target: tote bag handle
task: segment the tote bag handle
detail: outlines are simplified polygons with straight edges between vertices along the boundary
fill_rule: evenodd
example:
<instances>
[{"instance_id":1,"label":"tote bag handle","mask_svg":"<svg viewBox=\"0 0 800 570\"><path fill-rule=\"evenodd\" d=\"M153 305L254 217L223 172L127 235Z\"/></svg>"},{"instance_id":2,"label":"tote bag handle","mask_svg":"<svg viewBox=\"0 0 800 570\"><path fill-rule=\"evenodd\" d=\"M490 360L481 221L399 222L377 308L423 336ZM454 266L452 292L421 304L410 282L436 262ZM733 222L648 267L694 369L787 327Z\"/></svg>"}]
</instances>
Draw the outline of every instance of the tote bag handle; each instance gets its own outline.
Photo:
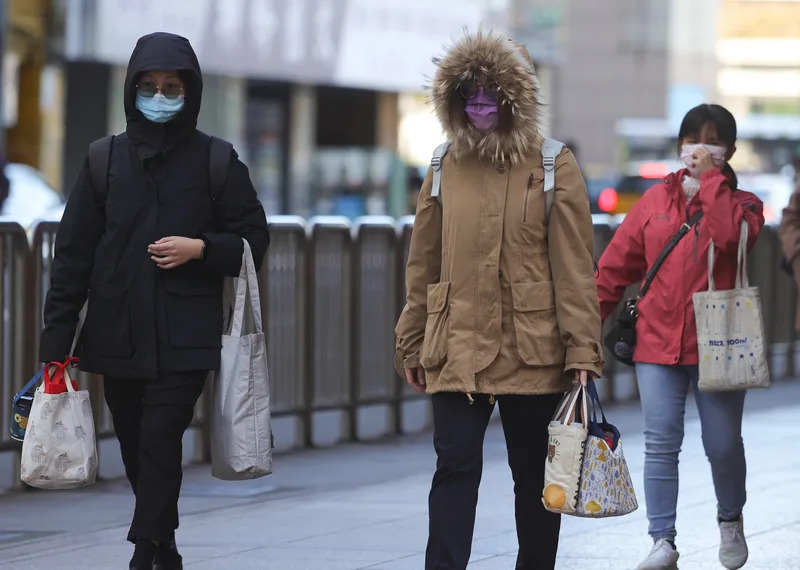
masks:
<instances>
[{"instance_id":1,"label":"tote bag handle","mask_svg":"<svg viewBox=\"0 0 800 570\"><path fill-rule=\"evenodd\" d=\"M747 223L744 219L741 225L740 236L737 259L736 289L749 288L749 280L747 272L747 244L749 236L749 228ZM715 255L715 246L712 239L709 245L708 252L708 291L715 291L714 273Z\"/></svg>"},{"instance_id":2,"label":"tote bag handle","mask_svg":"<svg viewBox=\"0 0 800 570\"><path fill-rule=\"evenodd\" d=\"M263 328L258 280L250 246L247 240L243 238L243 256L239 276L236 282L236 289L231 327L230 332L231 336L238 337L242 336L242 332L247 298L249 296L255 330L255 334L263 334Z\"/></svg>"}]
</instances>

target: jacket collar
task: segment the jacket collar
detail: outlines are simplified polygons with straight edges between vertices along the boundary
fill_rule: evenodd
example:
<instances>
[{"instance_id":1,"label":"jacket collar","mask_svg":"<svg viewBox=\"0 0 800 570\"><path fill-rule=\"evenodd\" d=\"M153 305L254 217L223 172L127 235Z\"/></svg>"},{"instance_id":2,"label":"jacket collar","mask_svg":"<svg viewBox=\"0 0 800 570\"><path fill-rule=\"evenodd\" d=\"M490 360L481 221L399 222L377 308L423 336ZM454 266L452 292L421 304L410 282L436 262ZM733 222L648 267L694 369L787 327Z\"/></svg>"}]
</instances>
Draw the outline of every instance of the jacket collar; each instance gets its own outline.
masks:
<instances>
[{"instance_id":1,"label":"jacket collar","mask_svg":"<svg viewBox=\"0 0 800 570\"><path fill-rule=\"evenodd\" d=\"M683 192L682 182L683 178L690 175L689 170L684 168L669 174L663 179L671 204L683 207L687 204ZM722 172L732 191L737 191L737 181L731 167L726 165ZM691 204L699 197L699 192L690 203Z\"/></svg>"}]
</instances>

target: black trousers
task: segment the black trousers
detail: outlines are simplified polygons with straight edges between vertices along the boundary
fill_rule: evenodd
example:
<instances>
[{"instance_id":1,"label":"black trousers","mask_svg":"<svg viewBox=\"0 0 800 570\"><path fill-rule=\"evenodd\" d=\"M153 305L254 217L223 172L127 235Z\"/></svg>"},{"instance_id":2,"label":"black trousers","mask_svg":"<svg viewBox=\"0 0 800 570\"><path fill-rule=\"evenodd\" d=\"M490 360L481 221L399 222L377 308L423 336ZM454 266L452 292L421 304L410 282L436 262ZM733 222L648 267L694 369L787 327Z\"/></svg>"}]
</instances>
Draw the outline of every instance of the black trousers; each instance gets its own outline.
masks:
<instances>
[{"instance_id":1,"label":"black trousers","mask_svg":"<svg viewBox=\"0 0 800 570\"><path fill-rule=\"evenodd\" d=\"M473 405L464 393L439 393L433 395L434 445L437 455L437 466L429 498L429 538L426 554L426 570L462 570L466 568L470 557L479 487L482 474L484 436L494 407L486 395L475 395ZM547 427L562 395L522 396L497 396L514 484L516 525L519 546L516 570L552 570L555 566L560 528L560 515L546 511L541 502L548 442Z\"/></svg>"},{"instance_id":2,"label":"black trousers","mask_svg":"<svg viewBox=\"0 0 800 570\"><path fill-rule=\"evenodd\" d=\"M192 371L167 374L156 380L144 381L139 379L105 378L104 384L105 398L111 412L127 476L136 498L135 511L127 540L148 539L160 543L168 543L172 534L178 527L178 502L182 478L182 438L193 417L194 407L203 390L207 371Z\"/></svg>"}]
</instances>

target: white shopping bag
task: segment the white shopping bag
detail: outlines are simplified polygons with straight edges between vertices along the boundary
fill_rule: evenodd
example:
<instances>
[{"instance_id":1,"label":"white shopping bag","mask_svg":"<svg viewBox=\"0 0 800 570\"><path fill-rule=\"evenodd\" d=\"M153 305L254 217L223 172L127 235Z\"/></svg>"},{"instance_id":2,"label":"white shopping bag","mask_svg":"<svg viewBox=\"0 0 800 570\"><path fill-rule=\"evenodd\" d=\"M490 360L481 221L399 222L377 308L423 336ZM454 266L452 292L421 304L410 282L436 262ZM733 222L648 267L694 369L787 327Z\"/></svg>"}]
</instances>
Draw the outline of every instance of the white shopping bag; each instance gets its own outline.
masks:
<instances>
[{"instance_id":1,"label":"white shopping bag","mask_svg":"<svg viewBox=\"0 0 800 570\"><path fill-rule=\"evenodd\" d=\"M20 474L22 481L31 486L48 489L69 489L87 486L95 482L97 470L97 456L94 424L89 392L85 390L76 391L69 375L69 366L62 368L67 391L59 394L46 394L44 383L36 390L23 443ZM44 375L46 383L51 375L48 373ZM49 365L50 372L58 366Z\"/></svg>"},{"instance_id":2,"label":"white shopping bag","mask_svg":"<svg viewBox=\"0 0 800 570\"><path fill-rule=\"evenodd\" d=\"M221 369L215 372L214 397L211 420L212 434L211 442L212 476L225 480L246 480L264 476L272 473L272 458L270 412L270 391L265 338L263 331L258 283L249 243L243 239L244 249L239 278L226 281L226 291L223 296L226 319L222 340ZM235 292L230 312L231 291Z\"/></svg>"},{"instance_id":3,"label":"white shopping bag","mask_svg":"<svg viewBox=\"0 0 800 570\"><path fill-rule=\"evenodd\" d=\"M747 223L743 222L741 228L735 289L723 291L715 290L714 277L714 248L713 240L709 246L708 261L709 291L694 293L693 299L697 328L699 359L699 390L705 391L739 390L753 388L769 388L770 376L767 360L759 288L749 286L746 264L748 233Z\"/></svg>"},{"instance_id":4,"label":"white shopping bag","mask_svg":"<svg viewBox=\"0 0 800 570\"><path fill-rule=\"evenodd\" d=\"M543 503L546 509L553 512L572 514L576 509L585 445L588 434L587 426L588 406L586 388L579 385L568 392L557 409L548 429L549 435L548 453L545 463L545 478L543 492ZM575 418L579 408L581 412L581 419Z\"/></svg>"}]
</instances>

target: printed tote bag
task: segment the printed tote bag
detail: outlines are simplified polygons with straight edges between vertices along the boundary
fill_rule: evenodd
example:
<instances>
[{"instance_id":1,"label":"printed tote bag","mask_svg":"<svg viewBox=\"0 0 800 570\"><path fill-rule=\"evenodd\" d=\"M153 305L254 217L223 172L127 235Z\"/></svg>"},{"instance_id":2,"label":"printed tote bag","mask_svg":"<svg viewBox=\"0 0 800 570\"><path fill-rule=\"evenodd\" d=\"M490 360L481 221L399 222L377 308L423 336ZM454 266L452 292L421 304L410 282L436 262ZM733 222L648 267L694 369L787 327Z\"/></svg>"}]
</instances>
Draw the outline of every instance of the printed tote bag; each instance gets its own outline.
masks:
<instances>
[{"instance_id":1,"label":"printed tote bag","mask_svg":"<svg viewBox=\"0 0 800 570\"><path fill-rule=\"evenodd\" d=\"M575 515L590 518L599 518L626 515L636 510L638 505L631 477L624 457L618 429L607 421L601 406L595 382L589 381L587 390L592 403L592 418L589 423L581 474L577 505ZM596 414L599 407L602 421L598 422Z\"/></svg>"},{"instance_id":2,"label":"printed tote bag","mask_svg":"<svg viewBox=\"0 0 800 570\"><path fill-rule=\"evenodd\" d=\"M549 437L548 453L545 463L545 479L543 493L543 504L548 511L574 515L576 509L580 476L585 444L588 433L586 426L588 411L586 388L578 385L564 396L548 428ZM575 416L579 408L581 412L580 420Z\"/></svg>"},{"instance_id":3,"label":"printed tote bag","mask_svg":"<svg viewBox=\"0 0 800 570\"><path fill-rule=\"evenodd\" d=\"M95 482L97 469L97 454L92 409L88 390L76 390L70 375L70 366L59 363L50 363L45 368L44 381L35 392L23 442L20 473L22 481L31 486L47 489L69 489L87 486Z\"/></svg>"},{"instance_id":4,"label":"printed tote bag","mask_svg":"<svg viewBox=\"0 0 800 570\"><path fill-rule=\"evenodd\" d=\"M759 288L749 286L746 263L747 255L748 225L743 221L741 228L735 289L722 291L716 290L713 276L715 256L715 248L712 240L709 246L708 261L708 291L695 293L693 299L698 334L699 364L699 390L706 391L742 390L752 388L768 388L770 384L770 375L767 362Z\"/></svg>"},{"instance_id":5,"label":"printed tote bag","mask_svg":"<svg viewBox=\"0 0 800 570\"><path fill-rule=\"evenodd\" d=\"M263 329L258 281L249 243L243 239L244 248L239 278L226 280L223 298L226 318L222 339L221 366L215 373L211 448L213 476L223 480L246 480L264 476L272 473L272 457L270 411L270 390L265 337Z\"/></svg>"}]
</instances>

